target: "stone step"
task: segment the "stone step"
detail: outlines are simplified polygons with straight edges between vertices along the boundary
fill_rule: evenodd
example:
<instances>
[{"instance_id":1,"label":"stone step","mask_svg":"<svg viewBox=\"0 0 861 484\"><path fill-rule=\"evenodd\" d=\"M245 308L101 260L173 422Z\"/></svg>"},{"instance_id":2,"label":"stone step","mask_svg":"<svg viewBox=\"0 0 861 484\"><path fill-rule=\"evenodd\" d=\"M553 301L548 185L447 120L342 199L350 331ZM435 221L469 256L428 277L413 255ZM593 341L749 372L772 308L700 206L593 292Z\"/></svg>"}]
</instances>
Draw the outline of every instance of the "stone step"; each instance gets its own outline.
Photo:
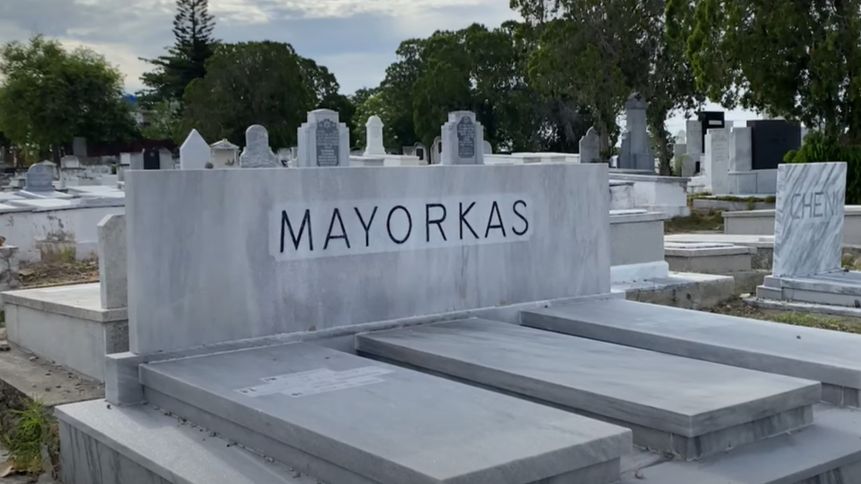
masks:
<instances>
[{"instance_id":1,"label":"stone step","mask_svg":"<svg viewBox=\"0 0 861 484\"><path fill-rule=\"evenodd\" d=\"M619 344L762 371L823 382L822 399L839 405L858 406L861 386L861 335L810 328L613 299L609 300L592 300L521 313L523 325Z\"/></svg>"},{"instance_id":2,"label":"stone step","mask_svg":"<svg viewBox=\"0 0 861 484\"><path fill-rule=\"evenodd\" d=\"M116 407L109 405L102 399L59 406L55 412L59 421L61 449L61 475L63 484L129 483L209 484L216 483L247 484L316 484L317 480L301 475L285 466L272 462L190 425L181 425L177 420L150 406Z\"/></svg>"},{"instance_id":3,"label":"stone step","mask_svg":"<svg viewBox=\"0 0 861 484\"><path fill-rule=\"evenodd\" d=\"M861 272L838 272L836 273L819 275L800 278L796 277L766 277L763 285L757 292L758 296L772 299L841 306L856 308L861 307Z\"/></svg>"},{"instance_id":4,"label":"stone step","mask_svg":"<svg viewBox=\"0 0 861 484\"><path fill-rule=\"evenodd\" d=\"M658 451L672 453L684 459L697 459L805 426L812 421L812 405L820 400L821 386L816 382L721 365L488 320L469 319L359 335L356 344L360 353L458 378L608 420L633 429L635 444Z\"/></svg>"},{"instance_id":5,"label":"stone step","mask_svg":"<svg viewBox=\"0 0 861 484\"><path fill-rule=\"evenodd\" d=\"M621 484L850 484L861 483L861 413L856 409L837 408L826 405L816 405L816 420L814 424L798 432L790 433L746 446L743 452L733 452L716 456L697 462L666 462L642 467L628 465Z\"/></svg>"},{"instance_id":6,"label":"stone step","mask_svg":"<svg viewBox=\"0 0 861 484\"><path fill-rule=\"evenodd\" d=\"M516 398L311 344L290 344L146 364L139 367L147 401L326 482L349 483L454 483L617 482L620 476L620 456L631 448L631 433L627 429Z\"/></svg>"}]
</instances>

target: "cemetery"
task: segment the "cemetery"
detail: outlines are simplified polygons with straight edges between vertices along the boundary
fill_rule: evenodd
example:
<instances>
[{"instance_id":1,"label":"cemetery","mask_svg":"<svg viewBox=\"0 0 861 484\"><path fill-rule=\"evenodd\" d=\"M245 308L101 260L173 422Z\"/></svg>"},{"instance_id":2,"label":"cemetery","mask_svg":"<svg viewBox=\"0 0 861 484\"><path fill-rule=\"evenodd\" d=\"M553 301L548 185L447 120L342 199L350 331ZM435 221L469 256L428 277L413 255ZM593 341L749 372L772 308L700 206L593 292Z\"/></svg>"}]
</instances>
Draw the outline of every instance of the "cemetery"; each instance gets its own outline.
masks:
<instances>
[{"instance_id":1,"label":"cemetery","mask_svg":"<svg viewBox=\"0 0 861 484\"><path fill-rule=\"evenodd\" d=\"M79 25L53 18L66 37L24 39L0 25L0 476L2 484L861 484L861 123L852 89L861 73L861 54L849 47L861 36L861 8L827 0L814 14L791 2L513 1L491 27L480 24L498 6L411 3L409 17L385 2L306 3L174 1L176 9L129 4L121 16L105 16L104 0L93 0L75 9L125 32L115 51L95 52ZM132 49L166 33L140 34L149 21L172 14L173 43L156 56ZM118 51L144 65L132 89Z\"/></svg>"}]
</instances>

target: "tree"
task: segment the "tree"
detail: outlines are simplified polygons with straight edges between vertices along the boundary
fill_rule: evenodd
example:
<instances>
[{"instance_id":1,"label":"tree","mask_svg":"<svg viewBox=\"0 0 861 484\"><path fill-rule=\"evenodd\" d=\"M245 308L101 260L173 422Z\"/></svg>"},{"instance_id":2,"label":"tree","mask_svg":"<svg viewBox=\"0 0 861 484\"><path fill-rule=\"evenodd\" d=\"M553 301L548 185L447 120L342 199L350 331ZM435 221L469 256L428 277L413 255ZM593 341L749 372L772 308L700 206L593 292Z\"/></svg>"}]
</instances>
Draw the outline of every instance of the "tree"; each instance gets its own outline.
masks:
<instances>
[{"instance_id":1,"label":"tree","mask_svg":"<svg viewBox=\"0 0 861 484\"><path fill-rule=\"evenodd\" d=\"M27 44L12 42L0 48L0 76L3 80L0 86L0 130L16 145L36 154L51 152L55 159L59 158L61 146L72 141L75 136L83 136L92 141L114 141L133 136L136 130L128 104L123 100L122 77L118 70L108 64L102 57L87 49L79 49L69 52L63 49L59 43L36 36Z\"/></svg>"},{"instance_id":2,"label":"tree","mask_svg":"<svg viewBox=\"0 0 861 484\"><path fill-rule=\"evenodd\" d=\"M687 56L692 64L697 83L712 99L719 99L728 109L738 105L801 121L833 138L841 137L847 142L861 142L861 0L702 0L691 8L686 0L670 0L669 8L678 4L692 9L693 13L681 19L686 28Z\"/></svg>"},{"instance_id":3,"label":"tree","mask_svg":"<svg viewBox=\"0 0 861 484\"><path fill-rule=\"evenodd\" d=\"M140 77L146 88L141 94L142 101L147 105L153 105L163 101L181 101L186 87L194 80L204 77L206 70L206 61L213 54L217 41L213 38L214 18L208 13L208 0L176 0L177 11L173 23L174 45L168 48L167 54L154 59L143 59L156 67L153 71L145 73Z\"/></svg>"},{"instance_id":4,"label":"tree","mask_svg":"<svg viewBox=\"0 0 861 484\"><path fill-rule=\"evenodd\" d=\"M320 70L309 68L309 63L296 54L289 44L266 41L220 45L207 63L205 76L192 82L185 92L182 128L185 133L196 127L206 139L225 138L237 144L244 144L244 132L251 124L262 124L268 129L272 146L294 146L297 141L297 128L306 118L306 113L318 106Z\"/></svg>"}]
</instances>

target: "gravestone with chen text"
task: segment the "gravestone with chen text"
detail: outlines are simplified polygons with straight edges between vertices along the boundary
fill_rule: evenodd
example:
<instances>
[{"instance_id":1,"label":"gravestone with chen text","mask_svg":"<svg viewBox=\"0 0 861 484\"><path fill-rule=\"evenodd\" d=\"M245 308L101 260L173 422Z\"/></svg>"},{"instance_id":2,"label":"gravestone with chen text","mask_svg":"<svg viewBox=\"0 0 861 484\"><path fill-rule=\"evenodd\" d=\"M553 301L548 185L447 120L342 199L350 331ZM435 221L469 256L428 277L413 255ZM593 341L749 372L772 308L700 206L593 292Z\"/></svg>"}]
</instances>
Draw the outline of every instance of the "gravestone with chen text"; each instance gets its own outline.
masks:
<instances>
[{"instance_id":1,"label":"gravestone with chen text","mask_svg":"<svg viewBox=\"0 0 861 484\"><path fill-rule=\"evenodd\" d=\"M30 166L26 174L26 182L24 190L30 192L39 193L50 192L54 191L53 185L54 173L54 164L46 161L44 161Z\"/></svg>"},{"instance_id":2,"label":"gravestone with chen text","mask_svg":"<svg viewBox=\"0 0 861 484\"><path fill-rule=\"evenodd\" d=\"M344 123L340 123L338 112L326 109L320 109L308 113L307 122L302 124L298 129L298 150L297 167L344 167L349 166L349 130ZM380 143L382 140L382 127L380 127Z\"/></svg>"},{"instance_id":3,"label":"gravestone with chen text","mask_svg":"<svg viewBox=\"0 0 861 484\"><path fill-rule=\"evenodd\" d=\"M448 122L443 125L441 140L442 145L441 164L446 165L483 165L484 153L484 128L476 119L475 113L467 111L450 112Z\"/></svg>"},{"instance_id":4,"label":"gravestone with chen text","mask_svg":"<svg viewBox=\"0 0 861 484\"><path fill-rule=\"evenodd\" d=\"M282 166L277 157L272 150L269 143L269 137L268 132L264 126L260 125L253 125L246 129L246 145L240 156L240 168L272 168Z\"/></svg>"},{"instance_id":5,"label":"gravestone with chen text","mask_svg":"<svg viewBox=\"0 0 861 484\"><path fill-rule=\"evenodd\" d=\"M781 164L778 169L773 272L775 277L801 277L841 271L845 192L847 168L846 163L813 163L809 164Z\"/></svg>"}]
</instances>

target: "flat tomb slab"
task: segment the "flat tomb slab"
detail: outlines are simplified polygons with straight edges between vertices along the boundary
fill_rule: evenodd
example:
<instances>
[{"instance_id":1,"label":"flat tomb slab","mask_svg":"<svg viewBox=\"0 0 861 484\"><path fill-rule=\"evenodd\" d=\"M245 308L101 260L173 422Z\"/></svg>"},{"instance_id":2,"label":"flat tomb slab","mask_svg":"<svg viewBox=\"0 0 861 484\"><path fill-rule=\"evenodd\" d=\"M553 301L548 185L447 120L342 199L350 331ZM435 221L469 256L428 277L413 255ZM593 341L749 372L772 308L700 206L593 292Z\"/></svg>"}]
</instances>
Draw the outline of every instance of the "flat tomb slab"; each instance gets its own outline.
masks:
<instances>
[{"instance_id":1,"label":"flat tomb slab","mask_svg":"<svg viewBox=\"0 0 861 484\"><path fill-rule=\"evenodd\" d=\"M686 459L697 458L807 425L812 420L812 405L820 400L820 384L816 382L721 365L488 320L469 319L458 321L357 335L357 348L360 352L497 388L629 426L634 432L634 443L659 451L675 453Z\"/></svg>"},{"instance_id":2,"label":"flat tomb slab","mask_svg":"<svg viewBox=\"0 0 861 484\"><path fill-rule=\"evenodd\" d=\"M730 452L697 462L667 462L626 472L621 483L626 484L845 484L861 482L861 413L856 409L841 409L825 405L816 405L816 423L798 432L789 433L751 445L737 452Z\"/></svg>"},{"instance_id":3,"label":"flat tomb slab","mask_svg":"<svg viewBox=\"0 0 861 484\"><path fill-rule=\"evenodd\" d=\"M504 395L329 349L308 344L291 344L141 365L140 372L144 386L248 430L227 436L242 443L244 433L256 433L342 469L353 476L349 482L408 483L530 483L552 478L572 484L599 465L608 470L590 482L614 482L619 479L618 459L630 446L630 432L620 427ZM272 456L268 449L256 449ZM185 415L193 423L195 415Z\"/></svg>"},{"instance_id":4,"label":"flat tomb slab","mask_svg":"<svg viewBox=\"0 0 861 484\"><path fill-rule=\"evenodd\" d=\"M106 322L123 321L128 319L127 308L109 309L101 308L100 289L100 283L86 283L9 291L1 293L4 304L14 304L37 310L44 311L97 322Z\"/></svg>"},{"instance_id":5,"label":"flat tomb slab","mask_svg":"<svg viewBox=\"0 0 861 484\"><path fill-rule=\"evenodd\" d=\"M561 305L541 310L522 312L523 324L552 331L735 366L819 381L827 384L856 389L861 388L861 359L857 350L861 347L861 335L802 327L614 299Z\"/></svg>"}]
</instances>

